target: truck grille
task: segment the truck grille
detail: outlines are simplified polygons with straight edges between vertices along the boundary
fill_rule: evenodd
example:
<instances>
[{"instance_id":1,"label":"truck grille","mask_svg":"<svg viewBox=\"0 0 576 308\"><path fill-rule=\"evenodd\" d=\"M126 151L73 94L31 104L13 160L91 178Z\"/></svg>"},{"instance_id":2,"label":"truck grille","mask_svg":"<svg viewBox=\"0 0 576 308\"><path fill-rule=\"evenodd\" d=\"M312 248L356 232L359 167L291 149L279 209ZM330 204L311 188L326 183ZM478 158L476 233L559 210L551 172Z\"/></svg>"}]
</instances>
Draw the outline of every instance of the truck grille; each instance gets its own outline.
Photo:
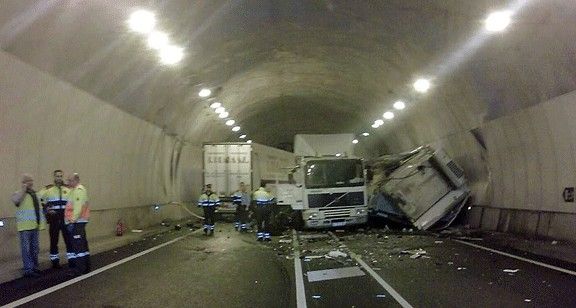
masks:
<instances>
[{"instance_id":1,"label":"truck grille","mask_svg":"<svg viewBox=\"0 0 576 308\"><path fill-rule=\"evenodd\" d=\"M353 206L364 205L364 192L351 192L345 195L345 193L334 193L312 194L308 195L308 203L310 208L315 208L328 207L340 207Z\"/></svg>"},{"instance_id":2,"label":"truck grille","mask_svg":"<svg viewBox=\"0 0 576 308\"><path fill-rule=\"evenodd\" d=\"M464 174L462 170L456 165L454 161L450 161L447 165L449 169L453 172L454 175L458 178L462 177Z\"/></svg>"},{"instance_id":3,"label":"truck grille","mask_svg":"<svg viewBox=\"0 0 576 308\"><path fill-rule=\"evenodd\" d=\"M340 209L338 210L328 209L322 211L324 214L325 219L347 218L351 217L350 216L350 209Z\"/></svg>"}]
</instances>

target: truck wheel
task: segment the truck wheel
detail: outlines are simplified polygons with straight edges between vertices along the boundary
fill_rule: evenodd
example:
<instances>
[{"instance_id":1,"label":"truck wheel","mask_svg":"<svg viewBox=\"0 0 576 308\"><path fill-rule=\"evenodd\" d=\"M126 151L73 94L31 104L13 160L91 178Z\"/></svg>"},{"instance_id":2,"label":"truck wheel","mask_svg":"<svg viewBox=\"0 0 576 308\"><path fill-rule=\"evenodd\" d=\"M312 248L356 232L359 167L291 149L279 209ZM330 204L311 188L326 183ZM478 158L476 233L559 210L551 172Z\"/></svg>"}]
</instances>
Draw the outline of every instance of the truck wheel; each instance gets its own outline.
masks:
<instances>
[{"instance_id":1,"label":"truck wheel","mask_svg":"<svg viewBox=\"0 0 576 308\"><path fill-rule=\"evenodd\" d=\"M292 228L299 231L304 229L304 221L302 217L302 212L300 211L293 211L291 217L291 224Z\"/></svg>"}]
</instances>

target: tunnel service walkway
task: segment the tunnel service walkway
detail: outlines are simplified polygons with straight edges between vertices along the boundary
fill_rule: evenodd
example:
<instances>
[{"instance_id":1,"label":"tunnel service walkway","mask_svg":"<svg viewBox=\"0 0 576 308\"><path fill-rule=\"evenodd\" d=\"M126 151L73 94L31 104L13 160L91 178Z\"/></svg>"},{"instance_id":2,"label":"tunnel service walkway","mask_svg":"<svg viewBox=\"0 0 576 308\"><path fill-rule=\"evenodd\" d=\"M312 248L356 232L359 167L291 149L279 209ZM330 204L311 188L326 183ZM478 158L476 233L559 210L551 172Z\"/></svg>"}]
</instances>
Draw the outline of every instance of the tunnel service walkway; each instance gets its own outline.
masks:
<instances>
[{"instance_id":1,"label":"tunnel service walkway","mask_svg":"<svg viewBox=\"0 0 576 308\"><path fill-rule=\"evenodd\" d=\"M446 239L414 234L395 234L381 230L366 232L351 231L341 232L302 232L275 237L271 243L256 243L253 233L239 234L228 224L220 223L214 237L206 237L201 232L186 230L165 232L121 248L93 256L95 269L92 275L76 282L67 279L62 271L46 272L45 277L35 280L18 280L3 284L0 293L0 304L11 306L20 303L27 307L43 306L116 307L315 307L575 307L576 303L572 293L576 288L576 275L561 272ZM37 292L66 281L69 285L46 294ZM13 302L31 295L25 302Z\"/></svg>"}]
</instances>

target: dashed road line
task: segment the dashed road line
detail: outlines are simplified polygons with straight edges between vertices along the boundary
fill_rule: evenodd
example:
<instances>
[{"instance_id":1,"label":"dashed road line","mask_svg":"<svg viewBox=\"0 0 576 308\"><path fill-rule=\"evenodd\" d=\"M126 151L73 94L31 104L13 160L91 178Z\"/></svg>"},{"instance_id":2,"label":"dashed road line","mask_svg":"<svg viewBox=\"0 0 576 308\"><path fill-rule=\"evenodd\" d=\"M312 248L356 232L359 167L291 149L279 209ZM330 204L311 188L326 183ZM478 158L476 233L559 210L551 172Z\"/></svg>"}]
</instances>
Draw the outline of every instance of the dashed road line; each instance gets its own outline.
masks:
<instances>
[{"instance_id":1,"label":"dashed road line","mask_svg":"<svg viewBox=\"0 0 576 308\"><path fill-rule=\"evenodd\" d=\"M413 308L413 306L411 305L395 290L367 264L362 260L360 256L351 251L344 243L342 247L346 248L350 256L368 272L387 292L404 308ZM335 240L339 241L339 238L332 232L328 232Z\"/></svg>"}]
</instances>

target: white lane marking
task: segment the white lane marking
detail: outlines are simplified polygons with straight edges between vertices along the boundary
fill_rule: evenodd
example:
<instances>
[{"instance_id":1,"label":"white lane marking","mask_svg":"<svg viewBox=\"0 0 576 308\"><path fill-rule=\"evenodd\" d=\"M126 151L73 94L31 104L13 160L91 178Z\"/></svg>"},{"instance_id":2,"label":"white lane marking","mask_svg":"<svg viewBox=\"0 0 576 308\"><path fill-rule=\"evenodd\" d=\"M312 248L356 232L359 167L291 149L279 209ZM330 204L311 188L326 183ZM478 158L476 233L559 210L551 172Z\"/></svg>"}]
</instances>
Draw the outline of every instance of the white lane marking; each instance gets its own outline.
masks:
<instances>
[{"instance_id":1,"label":"white lane marking","mask_svg":"<svg viewBox=\"0 0 576 308\"><path fill-rule=\"evenodd\" d=\"M454 241L463 244L467 245L492 252L512 258L527 262L554 270L569 274L575 276L576 276L576 272L574 271L551 265L541 262L521 257L511 254L493 249L478 245L459 240L454 239Z\"/></svg>"},{"instance_id":2,"label":"white lane marking","mask_svg":"<svg viewBox=\"0 0 576 308\"><path fill-rule=\"evenodd\" d=\"M414 308L407 301L382 278L367 264L356 254L349 249L348 249L346 245L341 245L346 248L347 248L349 255L369 273L388 293L404 308ZM331 232L329 233L332 237L338 241L339 241L338 237Z\"/></svg>"},{"instance_id":3,"label":"white lane marking","mask_svg":"<svg viewBox=\"0 0 576 308\"><path fill-rule=\"evenodd\" d=\"M179 237L170 241L146 250L131 256L108 265L90 272L90 273L77 277L39 292L33 294L13 302L9 303L4 306L0 307L0 308L9 307L15 307L29 302L76 283L101 273L112 268L125 263L163 247L169 245L182 239L193 233L192 233Z\"/></svg>"},{"instance_id":4,"label":"white lane marking","mask_svg":"<svg viewBox=\"0 0 576 308\"><path fill-rule=\"evenodd\" d=\"M297 308L305 308L307 307L302 268L300 257L300 248L297 235L297 231L293 229L293 242L292 240L294 251L294 262L295 276L296 290L297 304Z\"/></svg>"}]
</instances>

